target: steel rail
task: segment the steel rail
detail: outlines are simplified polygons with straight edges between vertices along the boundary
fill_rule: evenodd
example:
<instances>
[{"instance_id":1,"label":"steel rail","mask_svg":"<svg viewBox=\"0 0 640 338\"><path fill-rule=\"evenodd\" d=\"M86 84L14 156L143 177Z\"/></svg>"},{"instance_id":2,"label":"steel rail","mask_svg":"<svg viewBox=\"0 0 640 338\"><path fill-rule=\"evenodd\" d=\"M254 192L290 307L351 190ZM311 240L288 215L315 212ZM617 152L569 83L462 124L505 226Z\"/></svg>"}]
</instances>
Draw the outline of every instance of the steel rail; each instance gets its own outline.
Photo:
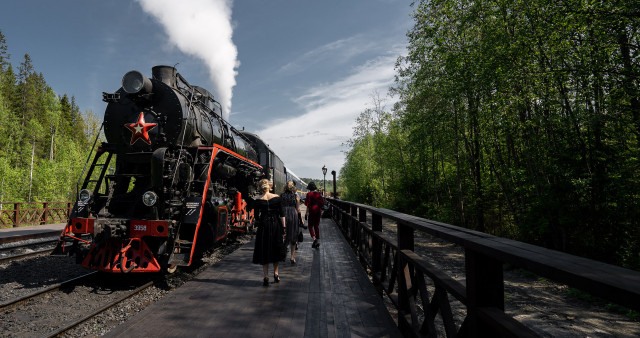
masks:
<instances>
[{"instance_id":1,"label":"steel rail","mask_svg":"<svg viewBox=\"0 0 640 338\"><path fill-rule=\"evenodd\" d=\"M23 236L25 237L19 236L21 237L17 237L18 240L8 244L0 245L0 251L6 251L13 250L30 246L50 244L56 244L59 240L58 236L53 236L46 239L40 240L36 240L26 243L23 242L31 240L30 236Z\"/></svg>"},{"instance_id":2,"label":"steel rail","mask_svg":"<svg viewBox=\"0 0 640 338\"><path fill-rule=\"evenodd\" d=\"M38 290L27 295L18 297L2 303L0 303L0 311L2 311L14 307L27 301L40 295L48 293L59 289L65 287L70 286L74 284L89 278L97 273L96 271L68 280L64 282L53 285L43 289Z\"/></svg>"},{"instance_id":3,"label":"steel rail","mask_svg":"<svg viewBox=\"0 0 640 338\"><path fill-rule=\"evenodd\" d=\"M55 249L53 248L47 248L49 249L44 249L36 251L19 254L6 257L0 258L0 264L4 264L20 259L27 258L40 255L42 254L46 254L50 253Z\"/></svg>"},{"instance_id":4,"label":"steel rail","mask_svg":"<svg viewBox=\"0 0 640 338\"><path fill-rule=\"evenodd\" d=\"M56 337L87 321L105 311L119 304L125 300L139 293L153 285L155 281L150 281L145 284L137 288L131 292L117 299L87 315L79 319L68 323L61 328L55 331L48 333L43 337Z\"/></svg>"}]
</instances>

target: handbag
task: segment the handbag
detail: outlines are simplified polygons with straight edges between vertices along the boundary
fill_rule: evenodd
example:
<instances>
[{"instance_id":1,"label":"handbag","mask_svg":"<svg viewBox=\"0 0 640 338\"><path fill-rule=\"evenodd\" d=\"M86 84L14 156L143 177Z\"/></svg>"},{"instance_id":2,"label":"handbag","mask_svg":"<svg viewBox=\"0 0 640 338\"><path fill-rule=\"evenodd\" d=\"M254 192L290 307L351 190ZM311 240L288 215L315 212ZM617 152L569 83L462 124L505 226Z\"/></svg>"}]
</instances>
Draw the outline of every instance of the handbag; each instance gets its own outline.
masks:
<instances>
[{"instance_id":1,"label":"handbag","mask_svg":"<svg viewBox=\"0 0 640 338\"><path fill-rule=\"evenodd\" d=\"M298 234L298 237L297 242L303 242L304 238L302 230L300 230Z\"/></svg>"},{"instance_id":2,"label":"handbag","mask_svg":"<svg viewBox=\"0 0 640 338\"><path fill-rule=\"evenodd\" d=\"M298 226L304 229L307 229L307 227L304 223L302 219L301 213L299 211L298 214ZM299 240L300 243L303 240Z\"/></svg>"}]
</instances>

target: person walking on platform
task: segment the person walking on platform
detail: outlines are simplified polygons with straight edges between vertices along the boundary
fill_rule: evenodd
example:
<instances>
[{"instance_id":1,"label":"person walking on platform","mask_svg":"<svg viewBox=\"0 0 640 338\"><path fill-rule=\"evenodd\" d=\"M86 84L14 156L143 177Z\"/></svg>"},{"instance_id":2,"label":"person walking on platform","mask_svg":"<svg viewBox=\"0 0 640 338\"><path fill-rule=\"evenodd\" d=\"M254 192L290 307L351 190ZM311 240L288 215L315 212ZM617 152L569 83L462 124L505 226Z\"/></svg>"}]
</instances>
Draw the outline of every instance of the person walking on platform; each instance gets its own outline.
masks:
<instances>
[{"instance_id":1,"label":"person walking on platform","mask_svg":"<svg viewBox=\"0 0 640 338\"><path fill-rule=\"evenodd\" d=\"M285 186L284 191L281 196L283 214L285 218L286 237L291 249L291 256L290 261L292 264L296 264L295 258L295 254L297 247L298 232L302 230L299 229L299 214L301 213L300 208L299 198L296 193L296 187L294 182L290 180Z\"/></svg>"},{"instance_id":2,"label":"person walking on platform","mask_svg":"<svg viewBox=\"0 0 640 338\"><path fill-rule=\"evenodd\" d=\"M280 281L278 273L278 262L282 259L281 254L284 245L283 241L285 220L282 213L281 198L276 194L270 193L270 183L268 179L263 179L258 182L258 191L261 195L256 198L254 208L255 223L257 228L253 258L253 263L262 265L264 274L263 285L268 287L269 283L268 268L269 263L273 263L274 275L274 284Z\"/></svg>"},{"instance_id":3,"label":"person walking on platform","mask_svg":"<svg viewBox=\"0 0 640 338\"><path fill-rule=\"evenodd\" d=\"M324 201L322 196L318 191L317 193L317 188L314 182L310 182L307 187L309 191L306 196L305 201L306 208L305 219L309 218L308 219L308 226L312 239L314 240L312 246L314 248L318 248L319 244L318 240L319 238L319 225L321 216L322 208Z\"/></svg>"}]
</instances>

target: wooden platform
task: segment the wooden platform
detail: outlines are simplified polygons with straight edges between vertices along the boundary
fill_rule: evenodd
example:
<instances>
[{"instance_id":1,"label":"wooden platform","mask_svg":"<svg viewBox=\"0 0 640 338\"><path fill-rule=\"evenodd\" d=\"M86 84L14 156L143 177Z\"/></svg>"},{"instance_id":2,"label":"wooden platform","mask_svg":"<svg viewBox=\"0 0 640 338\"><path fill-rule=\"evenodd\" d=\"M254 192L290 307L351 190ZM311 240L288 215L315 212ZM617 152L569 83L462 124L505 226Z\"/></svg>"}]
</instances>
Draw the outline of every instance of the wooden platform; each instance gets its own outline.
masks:
<instances>
[{"instance_id":1,"label":"wooden platform","mask_svg":"<svg viewBox=\"0 0 640 338\"><path fill-rule=\"evenodd\" d=\"M53 237L59 237L66 225L66 223L58 223L54 224L50 224L3 228L0 229L0 245L16 242L22 240L35 239Z\"/></svg>"},{"instance_id":2,"label":"wooden platform","mask_svg":"<svg viewBox=\"0 0 640 338\"><path fill-rule=\"evenodd\" d=\"M320 249L312 249L309 233L305 231L305 241L299 244L299 250L296 256L297 264L293 265L288 260L280 263L280 283L274 285L272 267L270 267L270 286L262 286L262 266L251 264L254 242L247 243L223 260L109 333L110 337L323 337L401 337L400 333L352 251L332 220L323 218L320 226L321 244Z\"/></svg>"}]
</instances>

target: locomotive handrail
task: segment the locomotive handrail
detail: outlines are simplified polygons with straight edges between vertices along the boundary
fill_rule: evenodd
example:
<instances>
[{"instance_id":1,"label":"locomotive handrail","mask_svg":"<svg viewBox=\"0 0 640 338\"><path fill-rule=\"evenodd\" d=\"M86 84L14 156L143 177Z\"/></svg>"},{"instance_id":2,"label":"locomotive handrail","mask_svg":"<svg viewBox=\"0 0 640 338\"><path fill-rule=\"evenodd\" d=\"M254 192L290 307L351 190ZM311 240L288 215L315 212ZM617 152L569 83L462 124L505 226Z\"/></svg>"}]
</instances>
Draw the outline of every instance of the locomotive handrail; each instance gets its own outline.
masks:
<instances>
[{"instance_id":1,"label":"locomotive handrail","mask_svg":"<svg viewBox=\"0 0 640 338\"><path fill-rule=\"evenodd\" d=\"M579 289L634 310L640 310L640 272L496 236L456 226L425 219L393 211L327 197L330 204L332 216L359 257L362 264L371 271L374 284L388 296L398 310L398 327L407 335L436 334L435 316L441 313L443 330L448 337L459 335L484 336L537 336L537 334L504 312L504 287L503 264L510 264ZM464 248L466 276L466 285L461 284L414 251L416 230L456 244ZM455 326L448 295L452 296L466 306L467 314L459 328ZM388 231L383 232L383 218L392 221L396 226L395 236L391 236ZM430 295L426 286L426 277L432 281L435 291Z\"/></svg>"},{"instance_id":2,"label":"locomotive handrail","mask_svg":"<svg viewBox=\"0 0 640 338\"><path fill-rule=\"evenodd\" d=\"M73 207L73 202L63 201L57 202L0 202L0 228L9 227L17 227L25 225L37 225L66 222ZM5 205L10 205L10 208L6 208Z\"/></svg>"},{"instance_id":3,"label":"locomotive handrail","mask_svg":"<svg viewBox=\"0 0 640 338\"><path fill-rule=\"evenodd\" d=\"M82 171L80 175L79 176L78 181L76 185L76 196L78 196L79 192L79 187L83 178L88 164L92 157L93 152L95 148L101 132L104 126L104 120L101 124L99 129L94 140L94 142L90 151L88 152L88 156Z\"/></svg>"}]
</instances>

